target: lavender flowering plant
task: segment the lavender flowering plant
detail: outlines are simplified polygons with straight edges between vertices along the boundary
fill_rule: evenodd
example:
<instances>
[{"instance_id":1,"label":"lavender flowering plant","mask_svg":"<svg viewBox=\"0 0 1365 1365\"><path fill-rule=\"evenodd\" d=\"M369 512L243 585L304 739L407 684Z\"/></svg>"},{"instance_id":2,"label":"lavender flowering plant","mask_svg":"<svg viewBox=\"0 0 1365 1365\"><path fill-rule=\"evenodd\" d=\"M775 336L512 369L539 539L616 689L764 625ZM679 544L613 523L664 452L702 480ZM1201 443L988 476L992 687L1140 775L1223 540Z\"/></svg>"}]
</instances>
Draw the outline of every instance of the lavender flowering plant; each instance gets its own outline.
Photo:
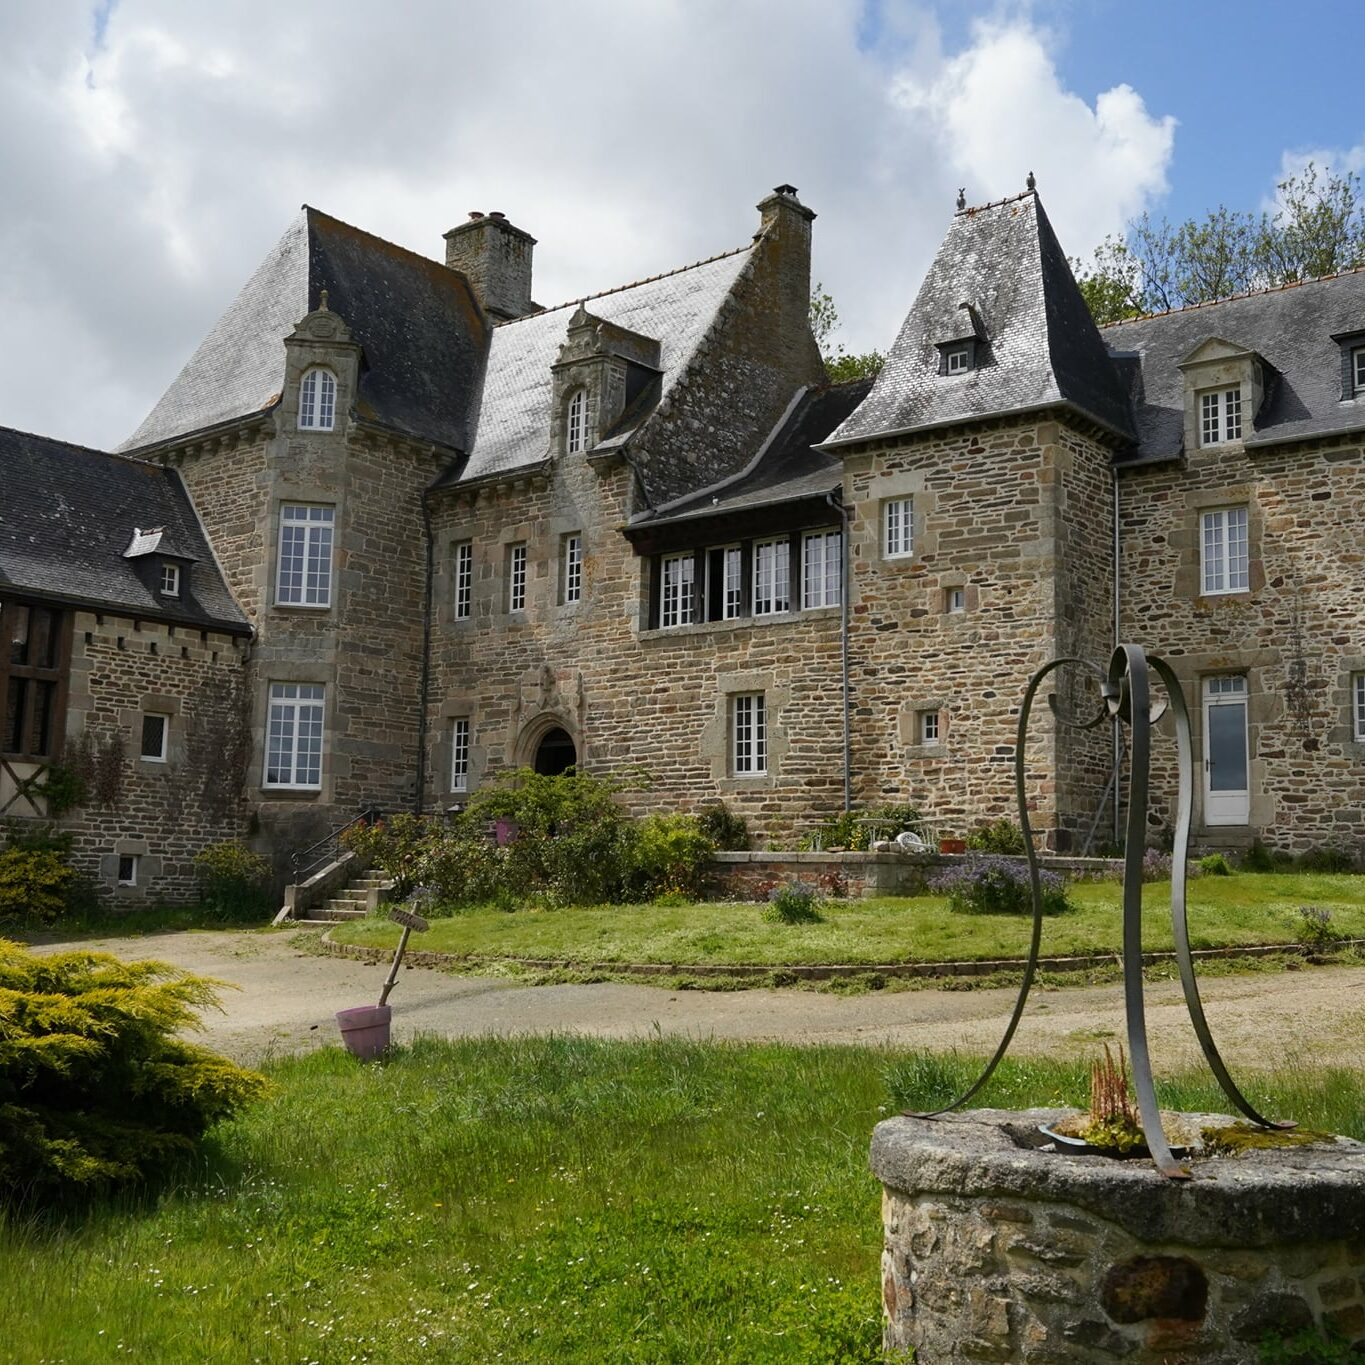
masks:
<instances>
[{"instance_id":1,"label":"lavender flowering plant","mask_svg":"<svg viewBox=\"0 0 1365 1365\"><path fill-rule=\"evenodd\" d=\"M999 855L967 856L961 863L940 872L929 880L930 890L948 898L951 910L970 913L1031 914L1031 895L1028 868L1023 860ZM1043 913L1058 914L1071 908L1067 898L1064 879L1057 873L1040 871Z\"/></svg>"}]
</instances>

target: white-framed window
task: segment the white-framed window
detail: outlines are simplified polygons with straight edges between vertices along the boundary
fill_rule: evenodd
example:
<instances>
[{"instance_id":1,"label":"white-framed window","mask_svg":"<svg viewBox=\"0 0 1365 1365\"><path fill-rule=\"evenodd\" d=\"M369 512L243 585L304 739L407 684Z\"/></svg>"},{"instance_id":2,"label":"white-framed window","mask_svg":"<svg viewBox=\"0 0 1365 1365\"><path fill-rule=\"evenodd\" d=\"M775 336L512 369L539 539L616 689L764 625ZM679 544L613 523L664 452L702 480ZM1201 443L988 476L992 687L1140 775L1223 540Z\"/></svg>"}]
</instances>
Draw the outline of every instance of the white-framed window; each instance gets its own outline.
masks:
<instances>
[{"instance_id":1,"label":"white-framed window","mask_svg":"<svg viewBox=\"0 0 1365 1365\"><path fill-rule=\"evenodd\" d=\"M884 554L887 558L906 557L913 555L913 500L908 498L886 500L882 505L883 537Z\"/></svg>"},{"instance_id":2,"label":"white-framed window","mask_svg":"<svg viewBox=\"0 0 1365 1365\"><path fill-rule=\"evenodd\" d=\"M159 589L160 595L170 597L180 597L181 570L178 565L163 562L160 566L159 575Z\"/></svg>"},{"instance_id":3,"label":"white-framed window","mask_svg":"<svg viewBox=\"0 0 1365 1365\"><path fill-rule=\"evenodd\" d=\"M842 563L842 534L838 529L807 533L802 540L803 574L802 606L806 609L839 605L841 600Z\"/></svg>"},{"instance_id":4,"label":"white-framed window","mask_svg":"<svg viewBox=\"0 0 1365 1365\"><path fill-rule=\"evenodd\" d=\"M579 387L568 400L566 422L566 452L570 454L577 453L585 449L588 441L587 425L588 409L586 388Z\"/></svg>"},{"instance_id":5,"label":"white-framed window","mask_svg":"<svg viewBox=\"0 0 1365 1365\"><path fill-rule=\"evenodd\" d=\"M1359 346L1352 351L1352 363L1353 393L1358 396L1365 394L1365 346Z\"/></svg>"},{"instance_id":6,"label":"white-framed window","mask_svg":"<svg viewBox=\"0 0 1365 1365\"><path fill-rule=\"evenodd\" d=\"M1249 585L1248 509L1245 505L1203 511L1200 520L1202 595L1214 595L1248 591Z\"/></svg>"},{"instance_id":7,"label":"white-framed window","mask_svg":"<svg viewBox=\"0 0 1365 1365\"><path fill-rule=\"evenodd\" d=\"M735 619L741 616L743 609L743 555L741 547L734 546L723 549L722 619Z\"/></svg>"},{"instance_id":8,"label":"white-framed window","mask_svg":"<svg viewBox=\"0 0 1365 1365\"><path fill-rule=\"evenodd\" d=\"M324 720L324 687L319 684L297 683L271 683L269 689L269 704L267 725L264 786L270 788L319 789L321 785L321 772Z\"/></svg>"},{"instance_id":9,"label":"white-framed window","mask_svg":"<svg viewBox=\"0 0 1365 1365\"><path fill-rule=\"evenodd\" d=\"M919 740L922 745L937 745L940 741L940 714L938 709L920 711L919 716Z\"/></svg>"},{"instance_id":10,"label":"white-framed window","mask_svg":"<svg viewBox=\"0 0 1365 1365\"><path fill-rule=\"evenodd\" d=\"M689 553L662 557L661 561L659 622L661 627L675 627L690 624L693 619L695 572L695 557Z\"/></svg>"},{"instance_id":11,"label":"white-framed window","mask_svg":"<svg viewBox=\"0 0 1365 1365\"><path fill-rule=\"evenodd\" d=\"M971 369L971 351L969 346L964 345L947 349L945 353L945 370L948 375L954 375L964 373Z\"/></svg>"},{"instance_id":12,"label":"white-framed window","mask_svg":"<svg viewBox=\"0 0 1365 1365\"><path fill-rule=\"evenodd\" d=\"M1352 713L1353 723L1352 730L1355 741L1365 743L1365 672L1358 672L1352 675Z\"/></svg>"},{"instance_id":13,"label":"white-framed window","mask_svg":"<svg viewBox=\"0 0 1365 1365\"><path fill-rule=\"evenodd\" d=\"M452 792L464 792L468 790L470 753L470 722L468 718L459 718L452 721L451 768L451 783L450 788Z\"/></svg>"},{"instance_id":14,"label":"white-framed window","mask_svg":"<svg viewBox=\"0 0 1365 1365\"><path fill-rule=\"evenodd\" d=\"M958 587L950 587L945 590L945 609L950 614L958 614L966 611L965 587Z\"/></svg>"},{"instance_id":15,"label":"white-framed window","mask_svg":"<svg viewBox=\"0 0 1365 1365\"><path fill-rule=\"evenodd\" d=\"M525 611L527 592L527 546L524 541L508 546L508 612L516 612Z\"/></svg>"},{"instance_id":16,"label":"white-framed window","mask_svg":"<svg viewBox=\"0 0 1365 1365\"><path fill-rule=\"evenodd\" d=\"M571 533L564 536L562 542L562 599L565 604L577 603L582 600L583 571L583 546L581 533Z\"/></svg>"},{"instance_id":17,"label":"white-framed window","mask_svg":"<svg viewBox=\"0 0 1365 1365\"><path fill-rule=\"evenodd\" d=\"M1240 388L1200 392L1200 442L1202 446L1211 446L1241 439L1242 432L1242 404Z\"/></svg>"},{"instance_id":18,"label":"white-framed window","mask_svg":"<svg viewBox=\"0 0 1365 1365\"><path fill-rule=\"evenodd\" d=\"M139 863L139 855L131 854L122 854L118 856L117 873L117 884L121 886L137 886Z\"/></svg>"},{"instance_id":19,"label":"white-framed window","mask_svg":"<svg viewBox=\"0 0 1365 1365\"><path fill-rule=\"evenodd\" d=\"M331 506L286 504L281 507L276 604L317 607L330 607L335 516L335 509Z\"/></svg>"},{"instance_id":20,"label":"white-framed window","mask_svg":"<svg viewBox=\"0 0 1365 1365\"><path fill-rule=\"evenodd\" d=\"M790 608L790 541L785 539L755 542L753 552L753 615L757 616L787 612Z\"/></svg>"},{"instance_id":21,"label":"white-framed window","mask_svg":"<svg viewBox=\"0 0 1365 1365\"><path fill-rule=\"evenodd\" d=\"M304 373L300 387L298 425L300 429L313 430L332 430L335 424L336 379L329 370L315 366Z\"/></svg>"},{"instance_id":22,"label":"white-framed window","mask_svg":"<svg viewBox=\"0 0 1365 1365\"><path fill-rule=\"evenodd\" d=\"M767 772L766 717L765 697L763 693L734 694L731 701L732 763L734 775L755 775Z\"/></svg>"},{"instance_id":23,"label":"white-framed window","mask_svg":"<svg viewBox=\"0 0 1365 1365\"><path fill-rule=\"evenodd\" d=\"M456 620L470 619L472 612L473 550L472 542L466 541L454 545L454 616Z\"/></svg>"},{"instance_id":24,"label":"white-framed window","mask_svg":"<svg viewBox=\"0 0 1365 1365\"><path fill-rule=\"evenodd\" d=\"M143 761L166 763L168 755L169 716L163 713L146 712L142 717L140 744L140 757Z\"/></svg>"}]
</instances>

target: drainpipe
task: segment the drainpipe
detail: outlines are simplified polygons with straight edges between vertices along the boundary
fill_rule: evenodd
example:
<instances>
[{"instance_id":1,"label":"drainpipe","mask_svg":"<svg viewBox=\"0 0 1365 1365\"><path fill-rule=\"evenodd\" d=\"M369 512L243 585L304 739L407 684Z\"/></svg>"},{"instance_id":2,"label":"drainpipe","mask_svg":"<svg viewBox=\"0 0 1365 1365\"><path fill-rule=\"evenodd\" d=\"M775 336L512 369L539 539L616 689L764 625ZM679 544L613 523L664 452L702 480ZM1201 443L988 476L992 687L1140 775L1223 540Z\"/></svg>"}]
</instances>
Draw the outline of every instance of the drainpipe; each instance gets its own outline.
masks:
<instances>
[{"instance_id":1,"label":"drainpipe","mask_svg":"<svg viewBox=\"0 0 1365 1365\"><path fill-rule=\"evenodd\" d=\"M425 542L425 566L422 629L422 644L417 723L417 750L415 772L414 814L420 815L424 813L426 770L426 750L428 727L428 709L434 580L434 539L427 491L423 490L420 501Z\"/></svg>"},{"instance_id":2,"label":"drainpipe","mask_svg":"<svg viewBox=\"0 0 1365 1365\"><path fill-rule=\"evenodd\" d=\"M841 651L842 696L843 786L843 806L845 813L852 810L851 772L850 693L849 646L850 595L851 591L850 579L849 510L832 492L826 495L826 502L839 514L842 523L841 546Z\"/></svg>"},{"instance_id":3,"label":"drainpipe","mask_svg":"<svg viewBox=\"0 0 1365 1365\"><path fill-rule=\"evenodd\" d=\"M1113 489L1113 644L1116 649L1121 642L1120 547L1120 494L1119 472L1116 466L1111 470ZM1112 801L1112 839L1115 846L1119 843L1121 830L1119 769L1122 756L1121 723L1118 717L1111 719L1111 741L1114 778Z\"/></svg>"}]
</instances>

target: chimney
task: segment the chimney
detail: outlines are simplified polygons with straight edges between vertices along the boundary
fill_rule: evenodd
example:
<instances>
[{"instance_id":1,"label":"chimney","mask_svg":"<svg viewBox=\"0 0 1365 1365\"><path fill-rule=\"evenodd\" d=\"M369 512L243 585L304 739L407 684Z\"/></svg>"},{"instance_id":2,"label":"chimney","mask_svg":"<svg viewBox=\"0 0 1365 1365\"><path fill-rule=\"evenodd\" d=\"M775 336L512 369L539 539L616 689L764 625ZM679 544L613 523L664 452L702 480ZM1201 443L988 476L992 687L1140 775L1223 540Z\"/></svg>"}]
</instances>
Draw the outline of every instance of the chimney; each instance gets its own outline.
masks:
<instances>
[{"instance_id":1,"label":"chimney","mask_svg":"<svg viewBox=\"0 0 1365 1365\"><path fill-rule=\"evenodd\" d=\"M811 223L817 215L798 200L796 187L782 183L757 205L761 218L760 228L755 237L770 240L776 247L777 291L781 306L784 325L800 328L808 325L810 291Z\"/></svg>"},{"instance_id":2,"label":"chimney","mask_svg":"<svg viewBox=\"0 0 1365 1365\"><path fill-rule=\"evenodd\" d=\"M510 223L501 212L485 214L476 211L469 214L469 220L444 234L446 245L446 266L464 274L485 312L495 319L504 320L523 316L536 310L531 298L532 258L535 239Z\"/></svg>"}]
</instances>

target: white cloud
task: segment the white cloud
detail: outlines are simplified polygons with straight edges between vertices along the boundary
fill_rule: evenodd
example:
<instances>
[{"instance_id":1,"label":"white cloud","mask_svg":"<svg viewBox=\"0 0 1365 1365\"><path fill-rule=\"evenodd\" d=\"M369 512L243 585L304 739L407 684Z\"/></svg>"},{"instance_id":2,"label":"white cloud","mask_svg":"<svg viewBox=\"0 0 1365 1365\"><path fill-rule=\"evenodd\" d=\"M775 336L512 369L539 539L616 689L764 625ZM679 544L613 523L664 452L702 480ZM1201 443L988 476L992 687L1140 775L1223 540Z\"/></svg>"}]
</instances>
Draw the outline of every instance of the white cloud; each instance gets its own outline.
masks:
<instances>
[{"instance_id":1,"label":"white cloud","mask_svg":"<svg viewBox=\"0 0 1365 1365\"><path fill-rule=\"evenodd\" d=\"M1161 192L1174 130L1125 85L1101 94L1092 107L1063 87L1049 55L1049 36L1025 22L976 25L964 50L945 53L931 13L906 0L882 14L882 50L859 47L860 0L662 0L624 10L617 0L413 1L385 8L356 0L237 0L230 6L185 5L181 0L119 0L96 47L94 1L63 0L43 6L0 6L0 171L7 190L0 235L0 423L110 445L135 426L304 201L432 256L467 209L500 209L538 237L535 296L549 303L689 261L745 241L758 223L753 207L772 185L790 180L817 212L815 275L836 295L851 350L887 346L946 225L958 183L978 200L1015 192L1033 168L1065 246L1077 254Z\"/></svg>"}]
</instances>

